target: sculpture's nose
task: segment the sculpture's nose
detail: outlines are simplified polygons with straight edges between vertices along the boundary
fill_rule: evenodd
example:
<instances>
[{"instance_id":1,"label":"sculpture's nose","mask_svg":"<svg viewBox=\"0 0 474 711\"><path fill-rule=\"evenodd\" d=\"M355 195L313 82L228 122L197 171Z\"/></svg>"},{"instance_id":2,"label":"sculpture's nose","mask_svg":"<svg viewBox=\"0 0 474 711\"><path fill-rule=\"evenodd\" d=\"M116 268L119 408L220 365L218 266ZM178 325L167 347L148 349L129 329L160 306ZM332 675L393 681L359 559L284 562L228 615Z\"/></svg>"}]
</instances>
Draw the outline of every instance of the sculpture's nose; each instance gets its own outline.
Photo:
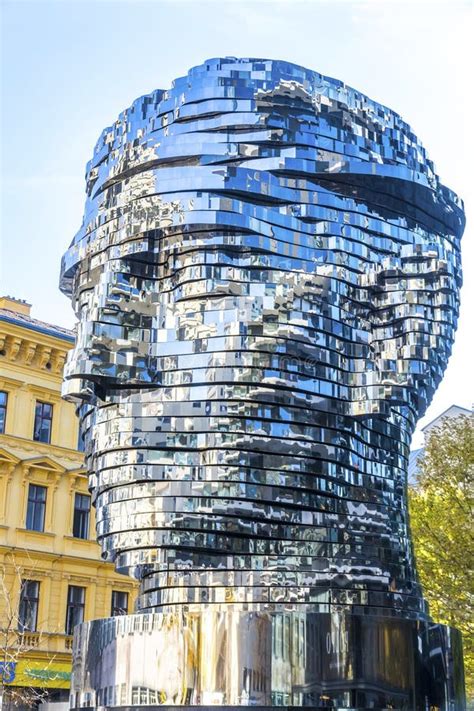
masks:
<instances>
[{"instance_id":1,"label":"sculpture's nose","mask_svg":"<svg viewBox=\"0 0 474 711\"><path fill-rule=\"evenodd\" d=\"M76 342L75 348L69 351L64 369L64 376L62 386L62 397L67 400L74 403L79 404L86 402L96 402L99 396L98 391L97 384L93 376L91 360L87 350L81 349Z\"/></svg>"},{"instance_id":2,"label":"sculpture's nose","mask_svg":"<svg viewBox=\"0 0 474 711\"><path fill-rule=\"evenodd\" d=\"M93 381L82 378L71 378L63 381L62 388L62 397L67 400L74 403L79 404L86 402L91 402L96 400L95 385Z\"/></svg>"}]
</instances>

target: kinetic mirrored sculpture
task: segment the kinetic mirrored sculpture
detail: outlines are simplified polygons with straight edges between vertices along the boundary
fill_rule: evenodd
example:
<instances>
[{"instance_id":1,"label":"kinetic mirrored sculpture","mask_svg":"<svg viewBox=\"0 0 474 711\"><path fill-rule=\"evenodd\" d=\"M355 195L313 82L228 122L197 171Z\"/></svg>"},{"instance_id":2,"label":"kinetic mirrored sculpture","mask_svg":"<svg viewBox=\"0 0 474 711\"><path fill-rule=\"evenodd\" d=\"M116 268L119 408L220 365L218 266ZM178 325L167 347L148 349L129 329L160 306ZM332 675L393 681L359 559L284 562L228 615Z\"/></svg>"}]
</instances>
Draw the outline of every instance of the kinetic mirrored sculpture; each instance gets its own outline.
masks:
<instances>
[{"instance_id":1,"label":"kinetic mirrored sculpture","mask_svg":"<svg viewBox=\"0 0 474 711\"><path fill-rule=\"evenodd\" d=\"M63 259L61 289L71 296L79 320L76 345L65 370L65 394L78 402L97 517L97 534L105 558L142 581L136 614L85 623L75 634L72 708L180 706L303 706L349 709L464 709L461 645L457 631L432 623L417 579L409 531L405 477L411 436L442 376L453 342L461 277L459 246L464 224L462 204L439 180L419 140L397 114L340 82L280 60L211 59L174 82L172 88L141 97L102 133L88 167L85 220Z\"/></svg>"}]
</instances>

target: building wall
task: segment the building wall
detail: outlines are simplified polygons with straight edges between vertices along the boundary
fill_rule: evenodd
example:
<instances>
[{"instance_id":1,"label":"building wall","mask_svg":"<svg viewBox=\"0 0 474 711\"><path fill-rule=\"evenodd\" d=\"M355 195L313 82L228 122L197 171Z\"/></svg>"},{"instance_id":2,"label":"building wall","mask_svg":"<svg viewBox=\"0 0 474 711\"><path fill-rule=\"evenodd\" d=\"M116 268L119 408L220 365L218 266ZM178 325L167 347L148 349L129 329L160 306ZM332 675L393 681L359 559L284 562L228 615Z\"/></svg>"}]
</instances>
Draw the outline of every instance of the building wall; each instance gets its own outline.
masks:
<instances>
[{"instance_id":1,"label":"building wall","mask_svg":"<svg viewBox=\"0 0 474 711\"><path fill-rule=\"evenodd\" d=\"M78 425L73 405L60 399L62 372L67 352L73 343L73 334L30 318L28 305L10 300L0 299L0 391L8 395L4 432L0 434L0 629L2 633L0 648L0 672L11 687L27 686L67 690L69 686L72 638L65 632L68 585L86 587L84 620L111 615L112 590L128 592L130 613L133 609L136 584L132 579L115 573L113 566L102 562L99 547L95 541L95 514L91 508L88 539L73 537L73 522L75 493L88 494L87 479L83 466L83 456L76 448L78 440ZM40 582L37 631L20 634L18 630L18 612L22 582L26 579ZM40 532L26 529L28 491L31 483L47 488L44 530ZM53 412L50 443L33 441L35 406L37 400L53 405Z\"/></svg>"}]
</instances>

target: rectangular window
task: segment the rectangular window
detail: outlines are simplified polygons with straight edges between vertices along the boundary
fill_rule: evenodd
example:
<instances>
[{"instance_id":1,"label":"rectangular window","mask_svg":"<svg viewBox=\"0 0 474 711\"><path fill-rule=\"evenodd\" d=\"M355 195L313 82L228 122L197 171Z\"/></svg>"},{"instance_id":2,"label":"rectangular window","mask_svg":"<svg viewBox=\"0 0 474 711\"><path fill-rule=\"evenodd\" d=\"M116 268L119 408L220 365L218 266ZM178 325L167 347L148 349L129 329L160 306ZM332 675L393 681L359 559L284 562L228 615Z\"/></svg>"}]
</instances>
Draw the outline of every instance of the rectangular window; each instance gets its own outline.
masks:
<instances>
[{"instance_id":1,"label":"rectangular window","mask_svg":"<svg viewBox=\"0 0 474 711\"><path fill-rule=\"evenodd\" d=\"M111 616L117 616L124 615L128 614L128 592L117 591L113 590L112 593Z\"/></svg>"},{"instance_id":2,"label":"rectangular window","mask_svg":"<svg viewBox=\"0 0 474 711\"><path fill-rule=\"evenodd\" d=\"M23 580L21 586L19 612L18 629L22 632L27 631L34 632L37 628L37 623L39 600L39 593L40 583L37 581Z\"/></svg>"},{"instance_id":3,"label":"rectangular window","mask_svg":"<svg viewBox=\"0 0 474 711\"><path fill-rule=\"evenodd\" d=\"M84 621L85 597L85 588L78 586L68 586L67 610L66 617L66 634L72 635L75 627L77 625Z\"/></svg>"},{"instance_id":4,"label":"rectangular window","mask_svg":"<svg viewBox=\"0 0 474 711\"><path fill-rule=\"evenodd\" d=\"M53 406L48 403L38 401L37 400L35 410L34 434L33 436L34 440L39 442L50 443L51 439L51 434L53 410Z\"/></svg>"},{"instance_id":5,"label":"rectangular window","mask_svg":"<svg viewBox=\"0 0 474 711\"><path fill-rule=\"evenodd\" d=\"M40 531L40 532L44 531L47 489L46 487L38 485L29 484L27 508L26 527L29 530Z\"/></svg>"},{"instance_id":6,"label":"rectangular window","mask_svg":"<svg viewBox=\"0 0 474 711\"><path fill-rule=\"evenodd\" d=\"M6 418L7 404L8 395L5 391L0 391L0 434L5 433L5 422Z\"/></svg>"},{"instance_id":7,"label":"rectangular window","mask_svg":"<svg viewBox=\"0 0 474 711\"><path fill-rule=\"evenodd\" d=\"M77 538L88 539L89 535L89 528L90 508L91 496L77 493L75 495L73 527L73 536Z\"/></svg>"}]
</instances>

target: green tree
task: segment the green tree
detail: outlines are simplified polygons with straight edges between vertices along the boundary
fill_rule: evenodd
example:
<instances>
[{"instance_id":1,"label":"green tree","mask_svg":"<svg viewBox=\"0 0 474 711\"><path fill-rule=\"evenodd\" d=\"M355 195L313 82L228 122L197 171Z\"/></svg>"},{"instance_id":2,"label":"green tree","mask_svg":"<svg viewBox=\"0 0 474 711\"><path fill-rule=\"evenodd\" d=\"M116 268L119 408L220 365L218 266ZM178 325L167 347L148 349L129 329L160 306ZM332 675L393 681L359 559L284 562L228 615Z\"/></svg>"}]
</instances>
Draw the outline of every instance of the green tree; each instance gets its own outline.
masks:
<instances>
[{"instance_id":1,"label":"green tree","mask_svg":"<svg viewBox=\"0 0 474 711\"><path fill-rule=\"evenodd\" d=\"M431 430L424 453L419 462L419 476L416 484L409 489L411 527L419 575L432 616L435 621L457 627L463 633L463 641L467 697L472 700L474 696L474 625L473 620L474 580L474 538L472 524L474 496L474 418L470 416L462 416L451 419L445 419L440 426Z\"/></svg>"}]
</instances>

